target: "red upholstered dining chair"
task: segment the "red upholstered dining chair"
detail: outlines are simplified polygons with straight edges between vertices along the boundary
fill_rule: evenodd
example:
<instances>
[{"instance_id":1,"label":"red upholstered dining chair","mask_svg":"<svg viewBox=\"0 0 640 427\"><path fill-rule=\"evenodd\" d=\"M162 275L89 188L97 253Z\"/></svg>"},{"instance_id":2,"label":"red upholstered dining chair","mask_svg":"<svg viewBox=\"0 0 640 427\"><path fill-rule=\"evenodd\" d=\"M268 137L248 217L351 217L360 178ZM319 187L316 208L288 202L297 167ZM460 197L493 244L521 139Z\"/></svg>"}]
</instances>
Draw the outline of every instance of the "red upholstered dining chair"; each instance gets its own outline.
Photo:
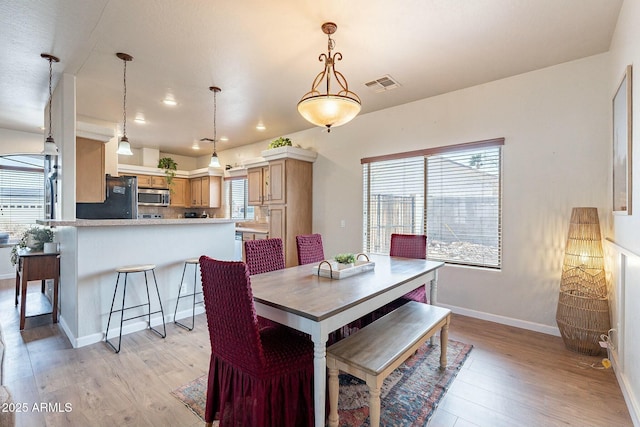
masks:
<instances>
[{"instance_id":1,"label":"red upholstered dining chair","mask_svg":"<svg viewBox=\"0 0 640 427\"><path fill-rule=\"evenodd\" d=\"M285 262L282 239L278 238L269 238L271 239L249 240L244 242L245 246L245 259L250 275L258 274L286 268L285 267Z\"/></svg>"},{"instance_id":2,"label":"red upholstered dining chair","mask_svg":"<svg viewBox=\"0 0 640 427\"><path fill-rule=\"evenodd\" d=\"M308 235L300 235L296 236L296 240L298 259L299 266L300 265L308 264L322 261L325 259L321 234L310 234Z\"/></svg>"},{"instance_id":3,"label":"red upholstered dining chair","mask_svg":"<svg viewBox=\"0 0 640 427\"><path fill-rule=\"evenodd\" d=\"M210 426L216 416L220 421L220 426L288 427L313 426L313 343L307 338L284 326L259 328L253 300L249 271L246 264L240 261L218 261L202 255L200 262L205 308L211 344L211 355L206 398L205 419L206 425Z\"/></svg>"}]
</instances>

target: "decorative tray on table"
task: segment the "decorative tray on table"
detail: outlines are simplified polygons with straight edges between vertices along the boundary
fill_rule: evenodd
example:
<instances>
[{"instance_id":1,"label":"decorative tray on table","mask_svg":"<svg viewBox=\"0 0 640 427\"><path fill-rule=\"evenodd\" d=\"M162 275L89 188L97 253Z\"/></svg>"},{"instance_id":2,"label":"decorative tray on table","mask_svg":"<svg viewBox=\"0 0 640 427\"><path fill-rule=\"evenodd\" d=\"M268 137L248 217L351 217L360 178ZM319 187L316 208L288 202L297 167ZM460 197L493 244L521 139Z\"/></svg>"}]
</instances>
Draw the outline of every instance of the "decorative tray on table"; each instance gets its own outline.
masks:
<instances>
[{"instance_id":1,"label":"decorative tray on table","mask_svg":"<svg viewBox=\"0 0 640 427\"><path fill-rule=\"evenodd\" d=\"M313 267L313 274L334 279L340 279L348 277L374 269L375 263L369 260L366 254L358 254L355 263L349 264L341 264L335 261L324 260L317 265ZM361 256L365 259L360 259Z\"/></svg>"}]
</instances>

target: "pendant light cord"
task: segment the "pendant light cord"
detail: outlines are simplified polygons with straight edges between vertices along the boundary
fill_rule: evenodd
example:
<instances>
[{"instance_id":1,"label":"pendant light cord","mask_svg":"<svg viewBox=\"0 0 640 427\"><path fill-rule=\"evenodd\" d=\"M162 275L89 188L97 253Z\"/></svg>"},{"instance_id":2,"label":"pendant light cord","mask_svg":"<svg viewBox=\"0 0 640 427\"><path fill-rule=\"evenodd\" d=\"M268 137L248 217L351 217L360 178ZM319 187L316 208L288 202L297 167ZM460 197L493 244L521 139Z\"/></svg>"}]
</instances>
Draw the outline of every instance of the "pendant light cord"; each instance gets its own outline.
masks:
<instances>
[{"instance_id":1,"label":"pendant light cord","mask_svg":"<svg viewBox=\"0 0 640 427\"><path fill-rule=\"evenodd\" d=\"M214 149L214 153L216 153L217 130L216 122L217 110L217 97L215 89L214 92L214 133L213 137Z\"/></svg>"},{"instance_id":2,"label":"pendant light cord","mask_svg":"<svg viewBox=\"0 0 640 427\"><path fill-rule=\"evenodd\" d=\"M48 137L52 139L52 58L49 58L49 109L48 113L49 119L49 128Z\"/></svg>"},{"instance_id":3,"label":"pendant light cord","mask_svg":"<svg viewBox=\"0 0 640 427\"><path fill-rule=\"evenodd\" d=\"M123 83L124 88L123 105L123 135L126 139L126 98L127 94L126 81L126 77L127 61L123 60L124 64Z\"/></svg>"}]
</instances>

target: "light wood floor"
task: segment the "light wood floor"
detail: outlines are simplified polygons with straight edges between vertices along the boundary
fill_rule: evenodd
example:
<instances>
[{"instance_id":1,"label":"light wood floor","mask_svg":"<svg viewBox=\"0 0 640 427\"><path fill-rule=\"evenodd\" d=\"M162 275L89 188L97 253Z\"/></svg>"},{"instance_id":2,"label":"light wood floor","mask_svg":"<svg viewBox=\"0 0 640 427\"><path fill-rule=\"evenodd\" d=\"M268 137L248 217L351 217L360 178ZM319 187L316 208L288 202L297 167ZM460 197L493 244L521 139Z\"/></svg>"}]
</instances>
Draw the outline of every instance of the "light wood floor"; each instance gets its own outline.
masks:
<instances>
[{"instance_id":1,"label":"light wood floor","mask_svg":"<svg viewBox=\"0 0 640 427\"><path fill-rule=\"evenodd\" d=\"M18 311L13 302L13 281L3 280L0 284L0 319L7 343L4 382L11 390L17 403L26 404L28 412L17 414L17 425L27 427L50 426L203 426L198 419L169 392L207 372L210 352L206 322L203 315L197 316L195 331L188 332L171 324L167 324L167 339L162 339L148 330L124 336L121 354L115 354L103 342L74 350L60 328L51 324L50 315L28 320L24 332L18 332ZM581 356L565 349L560 338L461 316L453 316L449 338L472 344L474 349L443 399L429 425L433 427L568 426L623 427L633 425L612 370L597 370L582 366L600 362L600 358ZM38 286L31 285L29 304L38 304ZM33 404L50 404L49 411L33 412ZM66 403L71 404L71 412L63 412Z\"/></svg>"}]
</instances>

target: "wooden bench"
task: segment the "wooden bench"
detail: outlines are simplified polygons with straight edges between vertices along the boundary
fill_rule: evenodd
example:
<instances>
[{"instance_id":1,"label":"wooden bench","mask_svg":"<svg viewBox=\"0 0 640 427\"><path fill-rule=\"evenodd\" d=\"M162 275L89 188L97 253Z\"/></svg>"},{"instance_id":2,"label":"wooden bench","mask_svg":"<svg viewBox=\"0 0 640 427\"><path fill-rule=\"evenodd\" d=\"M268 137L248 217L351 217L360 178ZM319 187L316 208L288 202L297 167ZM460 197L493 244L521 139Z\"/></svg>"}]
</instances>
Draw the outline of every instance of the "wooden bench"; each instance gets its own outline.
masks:
<instances>
[{"instance_id":1,"label":"wooden bench","mask_svg":"<svg viewBox=\"0 0 640 427\"><path fill-rule=\"evenodd\" d=\"M433 335L439 330L441 347L440 364L441 369L447 368L446 353L451 310L444 308L411 301L346 338L327 348L327 364L329 375L329 400L330 404L329 427L337 427L339 419L337 406L338 402L338 374L340 370L363 380L368 384L370 396L369 401L370 427L378 427L380 420L380 390L383 380L410 356Z\"/></svg>"}]
</instances>

